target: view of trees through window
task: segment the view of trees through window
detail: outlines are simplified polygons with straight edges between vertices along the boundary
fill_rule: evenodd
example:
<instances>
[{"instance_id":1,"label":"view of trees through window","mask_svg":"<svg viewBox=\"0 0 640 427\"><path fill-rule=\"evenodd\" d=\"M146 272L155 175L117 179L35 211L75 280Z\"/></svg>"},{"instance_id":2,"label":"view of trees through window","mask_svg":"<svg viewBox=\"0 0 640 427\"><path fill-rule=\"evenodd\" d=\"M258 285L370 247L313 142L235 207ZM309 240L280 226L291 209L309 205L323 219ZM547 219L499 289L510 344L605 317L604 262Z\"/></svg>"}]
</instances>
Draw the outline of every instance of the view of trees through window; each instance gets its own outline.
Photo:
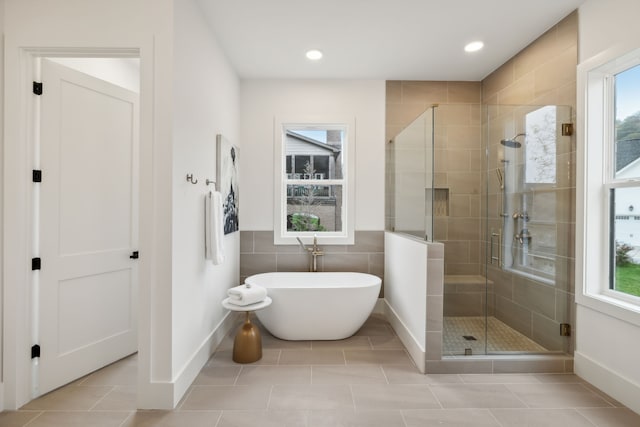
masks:
<instances>
[{"instance_id":1,"label":"view of trees through window","mask_svg":"<svg viewBox=\"0 0 640 427\"><path fill-rule=\"evenodd\" d=\"M632 295L640 297L640 186L633 185L624 187L616 186L611 189L612 216L611 229L615 246L612 250L612 268L614 272L610 285L612 289ZM635 180L640 179L640 64L615 75L615 131L614 180Z\"/></svg>"}]
</instances>

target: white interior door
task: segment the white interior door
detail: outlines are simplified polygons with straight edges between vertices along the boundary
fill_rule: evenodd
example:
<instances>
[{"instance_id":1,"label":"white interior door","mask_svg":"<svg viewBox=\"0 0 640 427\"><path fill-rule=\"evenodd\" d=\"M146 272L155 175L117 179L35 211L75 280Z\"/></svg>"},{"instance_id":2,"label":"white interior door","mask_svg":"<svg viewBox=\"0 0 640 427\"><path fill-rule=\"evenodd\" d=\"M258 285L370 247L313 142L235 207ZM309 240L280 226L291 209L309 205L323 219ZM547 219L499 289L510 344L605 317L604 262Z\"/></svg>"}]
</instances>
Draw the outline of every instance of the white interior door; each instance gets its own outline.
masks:
<instances>
[{"instance_id":1,"label":"white interior door","mask_svg":"<svg viewBox=\"0 0 640 427\"><path fill-rule=\"evenodd\" d=\"M63 66L43 59L42 64L41 127L40 131L42 180L40 191L39 235L41 265L39 295L39 342L41 349L39 365L39 394L45 393L137 351L137 260L129 257L137 250L138 194L138 94Z\"/></svg>"}]
</instances>

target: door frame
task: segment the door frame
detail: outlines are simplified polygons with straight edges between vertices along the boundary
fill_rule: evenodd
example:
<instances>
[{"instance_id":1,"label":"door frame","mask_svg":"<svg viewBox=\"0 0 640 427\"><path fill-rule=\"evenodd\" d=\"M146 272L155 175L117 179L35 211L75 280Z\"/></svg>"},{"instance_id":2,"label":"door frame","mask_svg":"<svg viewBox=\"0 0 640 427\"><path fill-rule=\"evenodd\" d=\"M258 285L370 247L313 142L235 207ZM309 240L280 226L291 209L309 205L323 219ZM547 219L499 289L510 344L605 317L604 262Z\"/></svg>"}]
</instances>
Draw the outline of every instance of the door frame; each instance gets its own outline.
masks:
<instances>
[{"instance_id":1,"label":"door frame","mask_svg":"<svg viewBox=\"0 0 640 427\"><path fill-rule=\"evenodd\" d=\"M38 148L36 142L39 119L36 112L37 99L33 95L31 82L39 78L38 57L140 58L140 122L139 133L140 149L139 153L138 204L141 211L143 201L149 199L142 196L143 181L150 181L142 172L149 170L149 163L143 160L151 149L149 129L143 129L143 95L147 84L144 69L151 66L152 57L140 48L92 48L22 47L14 61L5 56L4 131L4 224L3 249L2 253L4 294L2 301L3 310L2 357L1 383L5 387L0 392L0 409L16 409L33 399L33 364L30 357L34 336L33 312L37 307L37 296L34 291L34 274L31 270L31 258L37 256L34 252L34 231L37 226L34 214L36 207L31 172L37 165ZM150 364L150 355L146 347L150 331L149 321L143 321L150 310L147 303L142 311L140 300L145 297L143 279L147 274L142 273L151 263L143 257L139 260L138 277L139 294L138 325L138 348L145 347L138 355L139 368L146 371ZM145 247L142 216L140 211L138 222L139 247ZM11 104L12 95L17 95L18 105ZM138 374L139 383L149 376ZM16 85L8 95L9 83Z\"/></svg>"}]
</instances>

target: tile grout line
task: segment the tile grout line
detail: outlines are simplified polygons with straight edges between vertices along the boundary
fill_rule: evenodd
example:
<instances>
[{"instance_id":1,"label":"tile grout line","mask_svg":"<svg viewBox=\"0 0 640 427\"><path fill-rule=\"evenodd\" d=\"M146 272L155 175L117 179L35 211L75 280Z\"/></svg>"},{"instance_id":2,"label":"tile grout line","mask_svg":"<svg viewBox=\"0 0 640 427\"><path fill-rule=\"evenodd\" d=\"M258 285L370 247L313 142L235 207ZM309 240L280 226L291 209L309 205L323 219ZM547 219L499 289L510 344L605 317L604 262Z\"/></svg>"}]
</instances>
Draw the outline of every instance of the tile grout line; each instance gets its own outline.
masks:
<instances>
[{"instance_id":1,"label":"tile grout line","mask_svg":"<svg viewBox=\"0 0 640 427\"><path fill-rule=\"evenodd\" d=\"M269 396L267 401L267 405L266 406L265 411L269 411L270 406L273 393L273 391L275 387L275 385L272 385L270 388Z\"/></svg>"},{"instance_id":2,"label":"tile grout line","mask_svg":"<svg viewBox=\"0 0 640 427\"><path fill-rule=\"evenodd\" d=\"M597 425L596 422L591 420L588 416L580 411L580 409L591 409L589 408L572 408L573 410L595 427L600 427L598 423ZM619 408L614 408L614 410L617 409ZM605 409L609 409L611 408L607 408Z\"/></svg>"},{"instance_id":3,"label":"tile grout line","mask_svg":"<svg viewBox=\"0 0 640 427\"><path fill-rule=\"evenodd\" d=\"M44 411L39 411L38 415L37 415L32 419L25 424L24 425L23 427L26 427L30 425L43 415L46 412Z\"/></svg>"},{"instance_id":4,"label":"tile grout line","mask_svg":"<svg viewBox=\"0 0 640 427\"><path fill-rule=\"evenodd\" d=\"M612 401L611 403L610 398L604 396L599 393L597 393L584 385L584 384L579 383L575 383L578 385L583 389L587 391L592 395L600 399L613 408L616 408L616 406Z\"/></svg>"},{"instance_id":5,"label":"tile grout line","mask_svg":"<svg viewBox=\"0 0 640 427\"><path fill-rule=\"evenodd\" d=\"M119 427L122 427L126 425L127 421L131 419L131 418L135 416L138 410L137 409L133 411L122 421L122 422Z\"/></svg>"},{"instance_id":6,"label":"tile grout line","mask_svg":"<svg viewBox=\"0 0 640 427\"><path fill-rule=\"evenodd\" d=\"M93 404L88 410L88 412L90 412L94 410L96 406L102 402L106 397L115 391L115 388L118 386L112 385L110 390L106 393Z\"/></svg>"},{"instance_id":7,"label":"tile grout line","mask_svg":"<svg viewBox=\"0 0 640 427\"><path fill-rule=\"evenodd\" d=\"M232 385L235 386L236 386L239 379L244 369L244 366L240 366L240 369L236 375L236 376Z\"/></svg>"},{"instance_id":8,"label":"tile grout line","mask_svg":"<svg viewBox=\"0 0 640 427\"><path fill-rule=\"evenodd\" d=\"M204 386L196 385L192 385L185 394L182 398L178 405L177 404L173 411L180 411L195 389L199 387L203 387Z\"/></svg>"},{"instance_id":9,"label":"tile grout line","mask_svg":"<svg viewBox=\"0 0 640 427\"><path fill-rule=\"evenodd\" d=\"M505 409L503 408L487 408L488 411L492 418L496 421L499 426L503 427L507 427L509 426L505 426L496 416L493 411L493 409Z\"/></svg>"},{"instance_id":10,"label":"tile grout line","mask_svg":"<svg viewBox=\"0 0 640 427\"><path fill-rule=\"evenodd\" d=\"M399 409L400 415L405 427L408 427L408 424L405 417L405 413L406 409Z\"/></svg>"},{"instance_id":11,"label":"tile grout line","mask_svg":"<svg viewBox=\"0 0 640 427\"><path fill-rule=\"evenodd\" d=\"M426 385L440 407L440 410L442 410L446 409L437 395L434 391L432 386L434 386L431 384L426 384Z\"/></svg>"},{"instance_id":12,"label":"tile grout line","mask_svg":"<svg viewBox=\"0 0 640 427\"><path fill-rule=\"evenodd\" d=\"M380 371L381 369L382 374L385 379L387 385L389 385L391 384L382 364L380 364L379 367Z\"/></svg>"},{"instance_id":13,"label":"tile grout line","mask_svg":"<svg viewBox=\"0 0 640 427\"><path fill-rule=\"evenodd\" d=\"M357 409L355 401L355 396L353 390L353 384L348 384L348 385L351 397L351 400L354 412L357 412Z\"/></svg>"},{"instance_id":14,"label":"tile grout line","mask_svg":"<svg viewBox=\"0 0 640 427\"><path fill-rule=\"evenodd\" d=\"M529 405L522 399L513 391L508 387L508 384L502 384L505 389L509 391L516 399L525 405L525 408L530 409L532 409L533 408Z\"/></svg>"},{"instance_id":15,"label":"tile grout line","mask_svg":"<svg viewBox=\"0 0 640 427\"><path fill-rule=\"evenodd\" d=\"M221 410L219 415L218 416L218 420L217 418L215 425L214 423L213 427L217 427L220 423L221 422L224 411Z\"/></svg>"}]
</instances>

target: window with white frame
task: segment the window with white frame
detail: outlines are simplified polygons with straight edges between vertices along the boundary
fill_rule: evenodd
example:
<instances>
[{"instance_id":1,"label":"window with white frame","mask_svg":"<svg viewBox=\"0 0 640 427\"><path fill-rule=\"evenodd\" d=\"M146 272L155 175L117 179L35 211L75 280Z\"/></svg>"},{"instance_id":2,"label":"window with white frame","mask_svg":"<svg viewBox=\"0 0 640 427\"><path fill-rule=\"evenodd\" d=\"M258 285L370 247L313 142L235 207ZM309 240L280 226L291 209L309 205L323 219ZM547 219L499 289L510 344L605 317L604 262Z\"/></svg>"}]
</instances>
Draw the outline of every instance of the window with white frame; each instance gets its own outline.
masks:
<instances>
[{"instance_id":1,"label":"window with white frame","mask_svg":"<svg viewBox=\"0 0 640 427\"><path fill-rule=\"evenodd\" d=\"M582 118L585 122L583 141L578 147L578 153L584 163L581 174L583 187L578 215L578 240L582 249L579 258L579 276L584 287L576 293L579 301L635 323L639 322L640 304L640 48L631 52L622 53L611 51L580 64L578 75L580 86L585 88L580 106Z\"/></svg>"},{"instance_id":2,"label":"window with white frame","mask_svg":"<svg viewBox=\"0 0 640 427\"><path fill-rule=\"evenodd\" d=\"M613 107L613 135L609 135L610 157L610 168L606 181L610 196L609 207L609 242L610 266L609 289L640 298L640 221L636 220L637 215L632 215L636 207L640 207L640 65L636 64L610 76L614 96Z\"/></svg>"},{"instance_id":3,"label":"window with white frame","mask_svg":"<svg viewBox=\"0 0 640 427\"><path fill-rule=\"evenodd\" d=\"M316 237L323 243L334 243L338 244L353 243L353 181L349 179L353 169L353 141L349 132L350 126L345 123L322 124L316 123L276 123L276 161L274 229L274 244L297 244L296 237Z\"/></svg>"}]
</instances>

